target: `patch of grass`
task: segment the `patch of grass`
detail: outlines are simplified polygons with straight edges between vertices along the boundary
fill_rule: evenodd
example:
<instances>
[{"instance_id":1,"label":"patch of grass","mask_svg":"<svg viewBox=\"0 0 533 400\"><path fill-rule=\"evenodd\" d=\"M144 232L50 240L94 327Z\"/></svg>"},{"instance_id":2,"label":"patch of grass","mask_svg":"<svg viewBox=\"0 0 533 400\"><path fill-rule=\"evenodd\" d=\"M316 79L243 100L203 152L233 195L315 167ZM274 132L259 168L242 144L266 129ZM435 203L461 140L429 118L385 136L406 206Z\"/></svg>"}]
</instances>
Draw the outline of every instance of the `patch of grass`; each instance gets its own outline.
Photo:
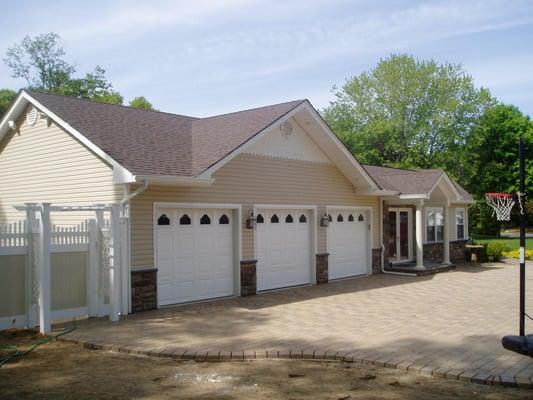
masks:
<instances>
[{"instance_id":1,"label":"patch of grass","mask_svg":"<svg viewBox=\"0 0 533 400\"><path fill-rule=\"evenodd\" d=\"M476 243L487 243L485 244L494 243L499 243L506 246L511 250L517 250L519 247L519 239L517 238L493 237L489 236L475 236L474 239ZM526 250L533 250L533 238L526 238Z\"/></svg>"}]
</instances>

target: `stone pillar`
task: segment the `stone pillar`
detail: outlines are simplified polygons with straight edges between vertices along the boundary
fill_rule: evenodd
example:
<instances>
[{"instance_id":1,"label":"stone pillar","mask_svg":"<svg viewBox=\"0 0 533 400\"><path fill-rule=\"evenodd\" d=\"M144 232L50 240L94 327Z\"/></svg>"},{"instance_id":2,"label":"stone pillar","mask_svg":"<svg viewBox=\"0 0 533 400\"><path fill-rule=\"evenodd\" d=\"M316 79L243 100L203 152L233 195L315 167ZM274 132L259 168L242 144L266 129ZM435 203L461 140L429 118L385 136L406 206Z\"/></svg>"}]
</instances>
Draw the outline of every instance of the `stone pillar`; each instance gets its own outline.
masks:
<instances>
[{"instance_id":1,"label":"stone pillar","mask_svg":"<svg viewBox=\"0 0 533 400\"><path fill-rule=\"evenodd\" d=\"M443 264L450 264L450 247L449 236L450 232L449 221L449 210L447 202L443 207L443 217L444 221L443 230L443 258L442 260Z\"/></svg>"},{"instance_id":2,"label":"stone pillar","mask_svg":"<svg viewBox=\"0 0 533 400\"><path fill-rule=\"evenodd\" d=\"M257 260L245 260L240 262L240 270L241 292L241 296L244 297L249 296L256 295L257 291L257 281L256 268Z\"/></svg>"},{"instance_id":3,"label":"stone pillar","mask_svg":"<svg viewBox=\"0 0 533 400\"><path fill-rule=\"evenodd\" d=\"M132 312L147 311L157 309L157 268L148 268L150 269L132 270L131 273L131 294Z\"/></svg>"},{"instance_id":4,"label":"stone pillar","mask_svg":"<svg viewBox=\"0 0 533 400\"><path fill-rule=\"evenodd\" d=\"M375 248L373 249L372 250L372 272L373 274L377 274L382 273L381 267L382 263L382 259L381 255L382 253L382 249L380 248Z\"/></svg>"},{"instance_id":5,"label":"stone pillar","mask_svg":"<svg viewBox=\"0 0 533 400\"><path fill-rule=\"evenodd\" d=\"M415 217L416 221L416 225L415 230L416 232L415 236L416 240L416 268L424 268L423 252L424 232L424 225L423 221L424 215L424 211L423 200L421 200L419 204L416 205Z\"/></svg>"},{"instance_id":6,"label":"stone pillar","mask_svg":"<svg viewBox=\"0 0 533 400\"><path fill-rule=\"evenodd\" d=\"M329 283L329 274L328 259L329 253L321 253L316 255L316 283L320 284Z\"/></svg>"}]
</instances>

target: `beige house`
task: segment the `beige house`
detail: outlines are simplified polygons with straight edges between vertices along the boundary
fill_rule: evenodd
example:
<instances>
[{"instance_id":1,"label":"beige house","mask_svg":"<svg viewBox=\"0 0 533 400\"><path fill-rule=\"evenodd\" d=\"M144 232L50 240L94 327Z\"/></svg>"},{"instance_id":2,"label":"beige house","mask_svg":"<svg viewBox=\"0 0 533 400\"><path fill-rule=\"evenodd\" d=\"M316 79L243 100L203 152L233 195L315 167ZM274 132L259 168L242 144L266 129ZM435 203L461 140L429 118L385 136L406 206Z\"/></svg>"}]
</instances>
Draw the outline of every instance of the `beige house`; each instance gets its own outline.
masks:
<instances>
[{"instance_id":1,"label":"beige house","mask_svg":"<svg viewBox=\"0 0 533 400\"><path fill-rule=\"evenodd\" d=\"M232 296L249 295L268 290L327 282L331 280L383 272L421 273L431 271L434 264L447 267L464 256L464 245L468 238L468 207L472 197L440 170L410 171L362 165L352 156L306 99L206 118L198 118L98 103L49 94L21 91L0 123L0 224L20 220L25 215L13 207L30 202L49 202L56 205L86 205L120 203L129 222L128 266L131 272L130 308L134 311L187 302ZM84 213L69 213L51 217L56 225L78 224Z\"/></svg>"}]
</instances>

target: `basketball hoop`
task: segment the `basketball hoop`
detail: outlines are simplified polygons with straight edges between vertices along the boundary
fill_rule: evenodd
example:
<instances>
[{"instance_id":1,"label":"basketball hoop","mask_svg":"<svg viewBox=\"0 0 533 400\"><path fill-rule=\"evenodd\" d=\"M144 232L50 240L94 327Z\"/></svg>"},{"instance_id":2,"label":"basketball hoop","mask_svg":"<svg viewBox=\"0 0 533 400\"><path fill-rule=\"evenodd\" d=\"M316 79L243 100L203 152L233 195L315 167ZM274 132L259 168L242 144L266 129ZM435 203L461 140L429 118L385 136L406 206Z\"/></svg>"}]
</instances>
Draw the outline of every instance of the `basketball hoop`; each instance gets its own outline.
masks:
<instances>
[{"instance_id":1,"label":"basketball hoop","mask_svg":"<svg viewBox=\"0 0 533 400\"><path fill-rule=\"evenodd\" d=\"M515 203L513 194L509 193L485 193L487 204L493 208L495 214L498 221L510 221L511 211Z\"/></svg>"}]
</instances>

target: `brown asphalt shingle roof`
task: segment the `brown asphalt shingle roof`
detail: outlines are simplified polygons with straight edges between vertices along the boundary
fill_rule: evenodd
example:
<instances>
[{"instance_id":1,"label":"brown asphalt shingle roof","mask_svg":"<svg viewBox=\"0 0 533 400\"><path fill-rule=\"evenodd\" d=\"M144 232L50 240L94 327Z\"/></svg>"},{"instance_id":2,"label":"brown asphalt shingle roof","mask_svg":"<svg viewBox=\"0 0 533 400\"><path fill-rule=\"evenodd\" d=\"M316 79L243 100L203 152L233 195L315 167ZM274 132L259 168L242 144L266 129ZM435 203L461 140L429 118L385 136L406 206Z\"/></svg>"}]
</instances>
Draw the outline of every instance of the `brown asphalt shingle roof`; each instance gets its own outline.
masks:
<instances>
[{"instance_id":1,"label":"brown asphalt shingle roof","mask_svg":"<svg viewBox=\"0 0 533 400\"><path fill-rule=\"evenodd\" d=\"M300 100L211 117L207 118L200 118L100 103L68 97L37 92L28 92L28 94L69 124L129 171L135 175L149 175L196 176L223 158L265 128L306 100Z\"/></svg>"},{"instance_id":2,"label":"brown asphalt shingle roof","mask_svg":"<svg viewBox=\"0 0 533 400\"><path fill-rule=\"evenodd\" d=\"M443 170L437 169L429 169L413 170L393 168L368 165L362 165L365 169L375 181L379 184L382 189L396 191L402 194L428 194L437 182L440 177L446 174ZM472 196L456 182L450 179L455 186L460 195L463 200L471 200Z\"/></svg>"}]
</instances>

